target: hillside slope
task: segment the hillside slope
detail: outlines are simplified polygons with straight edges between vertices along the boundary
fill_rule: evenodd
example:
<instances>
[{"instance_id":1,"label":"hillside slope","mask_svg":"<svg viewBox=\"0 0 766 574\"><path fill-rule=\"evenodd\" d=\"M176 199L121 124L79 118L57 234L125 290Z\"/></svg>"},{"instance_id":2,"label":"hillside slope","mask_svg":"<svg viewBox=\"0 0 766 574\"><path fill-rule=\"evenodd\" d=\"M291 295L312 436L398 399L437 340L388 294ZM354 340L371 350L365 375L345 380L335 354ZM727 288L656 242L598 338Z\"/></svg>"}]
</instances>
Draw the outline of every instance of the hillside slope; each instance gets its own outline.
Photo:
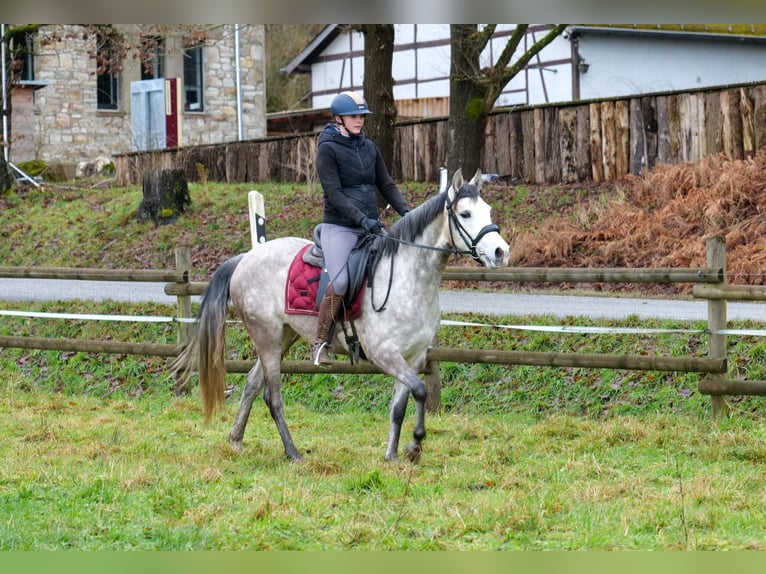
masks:
<instances>
[{"instance_id":1,"label":"hillside slope","mask_svg":"<svg viewBox=\"0 0 766 574\"><path fill-rule=\"evenodd\" d=\"M763 284L766 277L766 244L766 148L751 159L732 162L721 155L707 157L700 164L659 165L643 176L630 176L615 185L612 200L592 202L579 206L577 211L549 218L537 228L523 232L513 238L511 266L570 267L706 267L705 241L709 236L725 235L727 250L727 276L730 283L747 284Z\"/></svg>"}]
</instances>

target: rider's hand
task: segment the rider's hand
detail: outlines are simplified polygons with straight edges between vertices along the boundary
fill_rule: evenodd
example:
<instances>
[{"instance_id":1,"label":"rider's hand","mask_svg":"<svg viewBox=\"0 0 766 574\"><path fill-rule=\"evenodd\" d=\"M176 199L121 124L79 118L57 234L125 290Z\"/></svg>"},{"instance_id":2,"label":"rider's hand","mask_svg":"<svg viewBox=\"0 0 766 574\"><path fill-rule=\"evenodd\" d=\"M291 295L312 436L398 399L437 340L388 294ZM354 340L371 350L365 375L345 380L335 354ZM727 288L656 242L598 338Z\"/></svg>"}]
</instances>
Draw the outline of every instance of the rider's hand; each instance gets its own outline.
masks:
<instances>
[{"instance_id":1,"label":"rider's hand","mask_svg":"<svg viewBox=\"0 0 766 574\"><path fill-rule=\"evenodd\" d=\"M379 234L382 230L382 226L377 219L367 218L364 224L364 227L367 232L373 234Z\"/></svg>"}]
</instances>

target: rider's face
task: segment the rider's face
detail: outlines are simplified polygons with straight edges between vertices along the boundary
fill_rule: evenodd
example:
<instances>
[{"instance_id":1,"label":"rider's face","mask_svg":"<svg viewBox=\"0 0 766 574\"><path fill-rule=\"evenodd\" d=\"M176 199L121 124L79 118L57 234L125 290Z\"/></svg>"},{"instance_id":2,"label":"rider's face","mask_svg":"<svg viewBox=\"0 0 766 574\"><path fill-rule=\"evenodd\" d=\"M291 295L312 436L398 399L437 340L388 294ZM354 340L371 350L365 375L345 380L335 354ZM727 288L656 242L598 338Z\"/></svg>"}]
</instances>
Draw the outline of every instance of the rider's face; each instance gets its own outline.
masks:
<instances>
[{"instance_id":1,"label":"rider's face","mask_svg":"<svg viewBox=\"0 0 766 574\"><path fill-rule=\"evenodd\" d=\"M361 114L356 114L354 115L346 115L342 117L342 123L348 132L352 135L358 135L361 131L364 125L365 115Z\"/></svg>"}]
</instances>

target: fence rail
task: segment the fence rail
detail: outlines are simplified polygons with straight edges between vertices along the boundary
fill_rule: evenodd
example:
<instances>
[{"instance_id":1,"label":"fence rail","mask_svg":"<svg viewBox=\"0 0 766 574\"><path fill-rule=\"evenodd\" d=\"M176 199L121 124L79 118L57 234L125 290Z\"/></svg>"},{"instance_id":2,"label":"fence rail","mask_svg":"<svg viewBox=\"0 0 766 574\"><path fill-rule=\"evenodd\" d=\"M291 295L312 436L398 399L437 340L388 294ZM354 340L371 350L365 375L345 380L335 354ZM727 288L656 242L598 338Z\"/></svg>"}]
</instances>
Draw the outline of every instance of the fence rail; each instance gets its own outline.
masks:
<instances>
[{"instance_id":1,"label":"fence rail","mask_svg":"<svg viewBox=\"0 0 766 574\"><path fill-rule=\"evenodd\" d=\"M705 373L699 384L699 392L712 396L714 414L725 408L720 395L766 395L766 381L741 381L727 378L726 335L719 332L726 328L726 300L751 300L766 301L766 286L731 286L726 284L724 238L719 236L707 240L707 268L676 269L672 268L643 269L619 268L601 269L565 268L557 269L531 268L482 269L449 267L443 275L444 280L535 282L598 282L661 283L680 282L693 283L693 296L708 300L708 327L710 343L707 357L676 357L660 356L508 351L435 347L428 351L426 365L423 370L429 391L428 409L437 410L440 405L439 361L472 363L688 372ZM177 270L157 271L50 268L17 268L0 266L0 277L103 280L108 281L149 281L166 282L165 293L178 297L178 345L166 344L8 336L0 336L0 347L11 347L50 350L149 355L173 357L178 355L187 336L189 324L183 320L191 318L190 296L202 294L208 282L189 282L188 248L182 247L176 250ZM354 365L336 360L329 369L317 367L310 362L284 361L281 368L284 373L344 373L367 374L380 372L374 365L364 362ZM227 360L226 364L228 372L248 372L255 361Z\"/></svg>"},{"instance_id":2,"label":"fence rail","mask_svg":"<svg viewBox=\"0 0 766 574\"><path fill-rule=\"evenodd\" d=\"M133 270L99 269L95 268L85 269L58 267L22 267L0 266L0 278L26 278L49 279L112 281L147 282L171 282L182 284L189 281L189 272L177 270Z\"/></svg>"}]
</instances>

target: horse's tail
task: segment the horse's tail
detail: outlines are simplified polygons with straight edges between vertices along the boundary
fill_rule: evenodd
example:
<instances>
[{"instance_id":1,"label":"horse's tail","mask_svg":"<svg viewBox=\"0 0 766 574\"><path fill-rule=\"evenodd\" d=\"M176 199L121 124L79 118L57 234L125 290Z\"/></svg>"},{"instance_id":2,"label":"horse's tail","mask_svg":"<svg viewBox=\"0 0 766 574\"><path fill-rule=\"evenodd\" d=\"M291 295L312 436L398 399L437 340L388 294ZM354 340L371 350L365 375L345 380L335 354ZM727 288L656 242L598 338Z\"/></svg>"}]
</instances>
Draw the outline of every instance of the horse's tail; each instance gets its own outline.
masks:
<instances>
[{"instance_id":1,"label":"horse's tail","mask_svg":"<svg viewBox=\"0 0 766 574\"><path fill-rule=\"evenodd\" d=\"M188 379L196 365L198 369L206 423L210 420L213 414L224 401L225 379L226 371L224 359L225 327L228 314L229 292L232 275L244 254L240 254L226 261L213 275L202 297L196 325L182 351L170 366L171 371Z\"/></svg>"}]
</instances>

